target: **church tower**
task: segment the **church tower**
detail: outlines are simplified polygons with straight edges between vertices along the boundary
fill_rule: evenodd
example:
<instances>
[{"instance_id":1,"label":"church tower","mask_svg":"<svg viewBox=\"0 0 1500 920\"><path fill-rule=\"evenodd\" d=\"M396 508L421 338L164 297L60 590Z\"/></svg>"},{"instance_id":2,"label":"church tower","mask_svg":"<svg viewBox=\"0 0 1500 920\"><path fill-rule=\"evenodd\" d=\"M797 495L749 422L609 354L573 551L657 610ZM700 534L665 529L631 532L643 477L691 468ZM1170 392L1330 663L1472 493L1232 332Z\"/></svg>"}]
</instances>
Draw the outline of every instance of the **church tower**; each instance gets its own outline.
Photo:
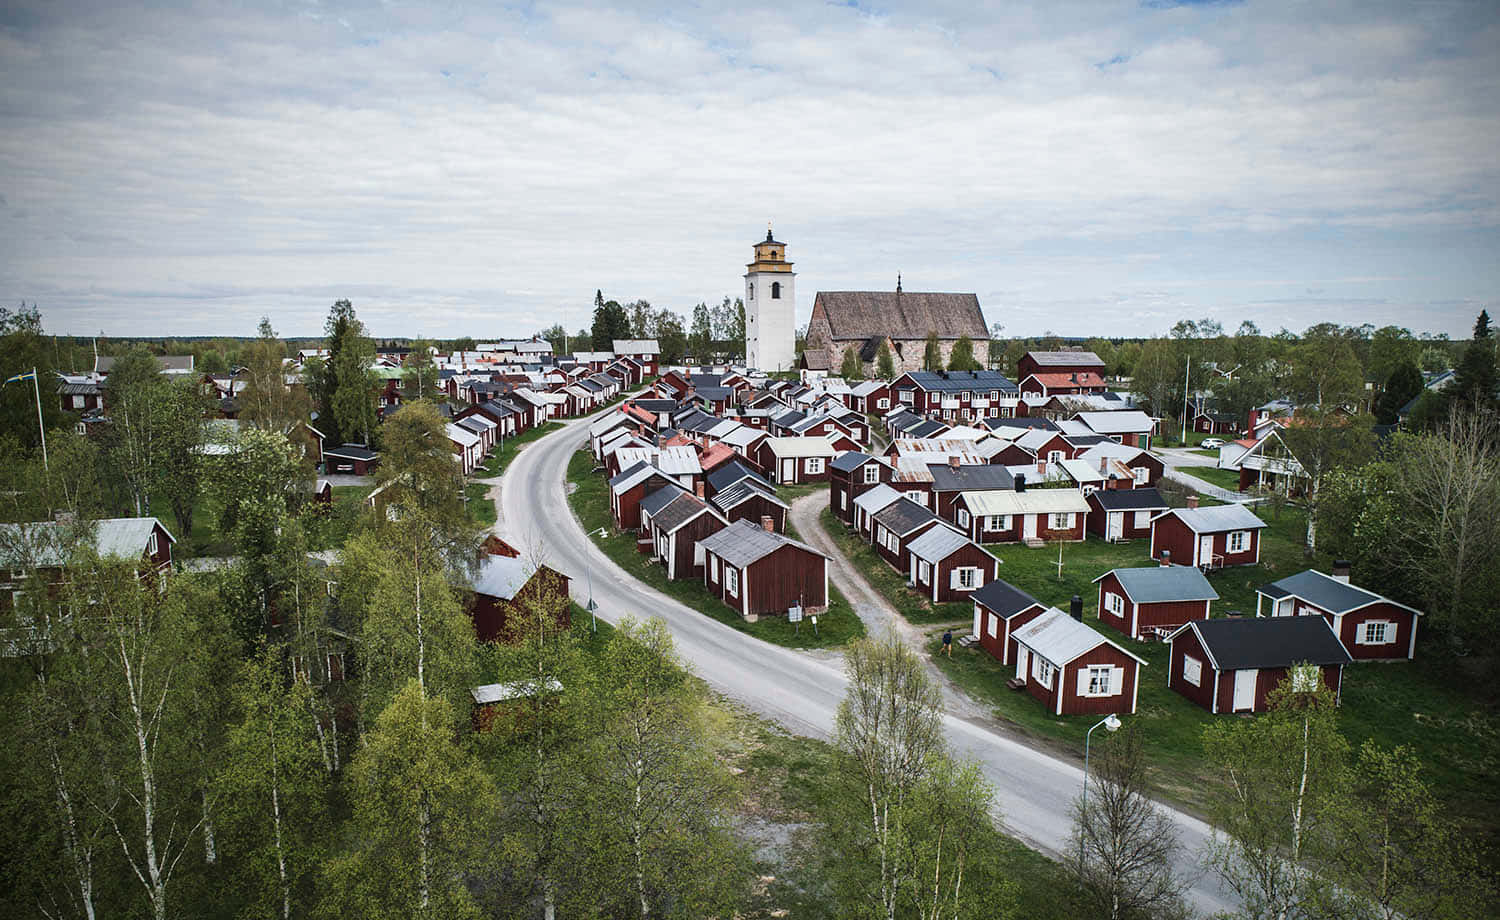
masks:
<instances>
[{"instance_id":1,"label":"church tower","mask_svg":"<svg viewBox=\"0 0 1500 920\"><path fill-rule=\"evenodd\" d=\"M746 311L746 362L749 367L769 372L792 370L795 366L795 294L793 264L785 260L785 244L774 239L769 224L766 239L754 245L754 261L746 266L744 303Z\"/></svg>"}]
</instances>

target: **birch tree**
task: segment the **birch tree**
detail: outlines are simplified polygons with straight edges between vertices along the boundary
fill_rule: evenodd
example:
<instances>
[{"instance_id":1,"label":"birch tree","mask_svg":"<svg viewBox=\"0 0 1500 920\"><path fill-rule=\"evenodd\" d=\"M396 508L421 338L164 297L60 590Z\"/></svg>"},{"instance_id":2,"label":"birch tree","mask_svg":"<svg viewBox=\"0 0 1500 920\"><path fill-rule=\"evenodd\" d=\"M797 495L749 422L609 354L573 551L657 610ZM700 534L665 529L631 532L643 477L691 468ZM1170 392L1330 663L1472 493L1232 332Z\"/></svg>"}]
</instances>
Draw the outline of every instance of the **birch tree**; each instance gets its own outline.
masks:
<instances>
[{"instance_id":1,"label":"birch tree","mask_svg":"<svg viewBox=\"0 0 1500 920\"><path fill-rule=\"evenodd\" d=\"M1298 920L1324 917L1337 893L1316 870L1329 857L1336 804L1345 789L1347 745L1337 729L1334 697L1321 683L1315 692L1293 691L1290 678L1270 694L1268 711L1255 719L1210 725L1203 736L1206 753L1228 781L1228 792L1210 808L1216 832L1207 861L1241 903L1242 915L1253 920Z\"/></svg>"}]
</instances>

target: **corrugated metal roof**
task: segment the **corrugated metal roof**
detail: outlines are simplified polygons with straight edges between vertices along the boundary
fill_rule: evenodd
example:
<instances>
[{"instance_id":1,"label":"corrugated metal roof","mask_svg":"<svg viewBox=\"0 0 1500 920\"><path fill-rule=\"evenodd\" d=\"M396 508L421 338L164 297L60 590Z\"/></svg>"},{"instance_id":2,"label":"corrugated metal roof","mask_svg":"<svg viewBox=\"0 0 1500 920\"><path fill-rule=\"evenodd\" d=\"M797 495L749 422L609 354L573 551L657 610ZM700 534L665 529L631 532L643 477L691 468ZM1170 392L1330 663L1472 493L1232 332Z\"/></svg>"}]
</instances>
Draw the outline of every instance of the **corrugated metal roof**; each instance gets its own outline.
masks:
<instances>
[{"instance_id":1,"label":"corrugated metal roof","mask_svg":"<svg viewBox=\"0 0 1500 920\"><path fill-rule=\"evenodd\" d=\"M877 513L892 503L902 498L901 494L887 484L882 483L861 494L854 499L854 505L870 515Z\"/></svg>"},{"instance_id":2,"label":"corrugated metal roof","mask_svg":"<svg viewBox=\"0 0 1500 920\"><path fill-rule=\"evenodd\" d=\"M507 600L512 600L536 572L536 566L523 556L487 555L481 561L472 583L475 593Z\"/></svg>"},{"instance_id":3,"label":"corrugated metal roof","mask_svg":"<svg viewBox=\"0 0 1500 920\"><path fill-rule=\"evenodd\" d=\"M1093 365L1103 367L1106 363L1091 351L1039 351L1028 352L1022 357L1031 359L1038 367L1064 367L1087 366Z\"/></svg>"},{"instance_id":4,"label":"corrugated metal roof","mask_svg":"<svg viewBox=\"0 0 1500 920\"><path fill-rule=\"evenodd\" d=\"M1242 504L1226 504L1226 505L1192 508L1177 508L1160 515L1156 519L1170 515L1175 515L1195 533L1208 533L1225 531L1263 528L1268 525Z\"/></svg>"},{"instance_id":5,"label":"corrugated metal roof","mask_svg":"<svg viewBox=\"0 0 1500 920\"><path fill-rule=\"evenodd\" d=\"M1012 634L1017 642L1058 667L1064 666L1081 655L1103 644L1108 644L1144 664L1144 661L1058 608L1052 607Z\"/></svg>"},{"instance_id":6,"label":"corrugated metal roof","mask_svg":"<svg viewBox=\"0 0 1500 920\"><path fill-rule=\"evenodd\" d=\"M1095 584L1111 573L1116 577L1129 598L1136 603L1161 603L1183 601L1215 600L1220 597L1198 568L1190 566L1153 566L1115 569L1094 579Z\"/></svg>"},{"instance_id":7,"label":"corrugated metal roof","mask_svg":"<svg viewBox=\"0 0 1500 920\"><path fill-rule=\"evenodd\" d=\"M829 439L823 436L810 436L808 437L771 437L766 442L773 454L779 458L834 457L838 452Z\"/></svg>"},{"instance_id":8,"label":"corrugated metal roof","mask_svg":"<svg viewBox=\"0 0 1500 920\"><path fill-rule=\"evenodd\" d=\"M934 527L910 543L909 548L911 553L921 559L931 562L941 561L972 542L966 537L946 527Z\"/></svg>"},{"instance_id":9,"label":"corrugated metal roof","mask_svg":"<svg viewBox=\"0 0 1500 920\"><path fill-rule=\"evenodd\" d=\"M1096 433L1108 435L1131 433L1148 433L1154 429L1154 421L1145 413L1138 410L1124 410L1120 411L1079 412L1076 417Z\"/></svg>"},{"instance_id":10,"label":"corrugated metal roof","mask_svg":"<svg viewBox=\"0 0 1500 920\"><path fill-rule=\"evenodd\" d=\"M826 559L823 554L800 542L780 534L771 532L756 524L740 520L698 542L706 549L730 564L739 567L748 565L787 545L795 546Z\"/></svg>"},{"instance_id":11,"label":"corrugated metal roof","mask_svg":"<svg viewBox=\"0 0 1500 920\"><path fill-rule=\"evenodd\" d=\"M1033 489L1025 492L991 490L962 493L971 514L979 515L1055 514L1070 513L1087 513L1089 509L1088 503L1082 494L1071 488Z\"/></svg>"}]
</instances>

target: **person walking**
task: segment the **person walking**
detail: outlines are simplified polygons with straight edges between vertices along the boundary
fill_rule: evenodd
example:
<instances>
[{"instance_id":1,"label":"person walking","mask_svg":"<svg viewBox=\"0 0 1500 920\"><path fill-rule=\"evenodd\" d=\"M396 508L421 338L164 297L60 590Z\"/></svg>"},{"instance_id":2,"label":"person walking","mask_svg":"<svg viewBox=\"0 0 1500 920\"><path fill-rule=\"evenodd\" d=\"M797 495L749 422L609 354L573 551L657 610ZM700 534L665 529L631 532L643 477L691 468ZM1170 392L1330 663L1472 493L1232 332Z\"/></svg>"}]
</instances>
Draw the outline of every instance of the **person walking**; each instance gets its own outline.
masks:
<instances>
[{"instance_id":1,"label":"person walking","mask_svg":"<svg viewBox=\"0 0 1500 920\"><path fill-rule=\"evenodd\" d=\"M952 654L952 635L951 628L944 633L942 638L943 650L950 659Z\"/></svg>"}]
</instances>

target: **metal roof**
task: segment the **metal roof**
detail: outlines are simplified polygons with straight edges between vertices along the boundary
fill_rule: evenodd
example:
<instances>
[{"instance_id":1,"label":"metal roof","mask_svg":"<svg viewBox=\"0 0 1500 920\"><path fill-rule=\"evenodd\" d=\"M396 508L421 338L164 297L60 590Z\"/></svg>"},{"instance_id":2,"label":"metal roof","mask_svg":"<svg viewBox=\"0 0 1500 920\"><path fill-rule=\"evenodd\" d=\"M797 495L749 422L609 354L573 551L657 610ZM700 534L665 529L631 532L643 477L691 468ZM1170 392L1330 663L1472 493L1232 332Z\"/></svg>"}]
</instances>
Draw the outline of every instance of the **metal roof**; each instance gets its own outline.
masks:
<instances>
[{"instance_id":1,"label":"metal roof","mask_svg":"<svg viewBox=\"0 0 1500 920\"><path fill-rule=\"evenodd\" d=\"M887 484L882 483L861 494L854 499L855 506L872 515L877 513L894 502L902 498L901 494Z\"/></svg>"},{"instance_id":2,"label":"metal roof","mask_svg":"<svg viewBox=\"0 0 1500 920\"><path fill-rule=\"evenodd\" d=\"M1173 509L1153 519L1158 520L1169 515L1175 515L1195 533L1211 533L1225 531L1263 528L1268 525L1242 504L1227 504L1218 506Z\"/></svg>"},{"instance_id":3,"label":"metal roof","mask_svg":"<svg viewBox=\"0 0 1500 920\"><path fill-rule=\"evenodd\" d=\"M1061 667L1102 644L1108 644L1144 665L1143 660L1083 623L1076 620L1058 608L1052 607L1016 631L1013 636L1017 642L1056 666Z\"/></svg>"},{"instance_id":4,"label":"metal roof","mask_svg":"<svg viewBox=\"0 0 1500 920\"><path fill-rule=\"evenodd\" d=\"M790 508L787 504L776 496L769 486L762 485L760 480L753 478L745 478L716 493L709 502L722 511L726 511L754 497L760 497L783 508Z\"/></svg>"},{"instance_id":5,"label":"metal roof","mask_svg":"<svg viewBox=\"0 0 1500 920\"><path fill-rule=\"evenodd\" d=\"M956 470L948 463L936 464L929 464L934 491L1010 490L1014 488L1014 478L1007 469L1002 466L991 464L961 464Z\"/></svg>"},{"instance_id":6,"label":"metal roof","mask_svg":"<svg viewBox=\"0 0 1500 920\"><path fill-rule=\"evenodd\" d=\"M481 561L472 582L474 593L507 600L512 600L536 572L536 565L522 556L487 555Z\"/></svg>"},{"instance_id":7,"label":"metal roof","mask_svg":"<svg viewBox=\"0 0 1500 920\"><path fill-rule=\"evenodd\" d=\"M678 496L687 492L680 484L670 480L669 483L643 497L639 505L642 514L654 517Z\"/></svg>"},{"instance_id":8,"label":"metal roof","mask_svg":"<svg viewBox=\"0 0 1500 920\"><path fill-rule=\"evenodd\" d=\"M837 452L830 440L823 436L809 436L805 437L771 437L766 442L773 454L779 458L833 457Z\"/></svg>"},{"instance_id":9,"label":"metal roof","mask_svg":"<svg viewBox=\"0 0 1500 920\"><path fill-rule=\"evenodd\" d=\"M1129 489L1104 489L1093 493L1089 498L1105 511L1156 510L1168 508L1168 503L1156 487Z\"/></svg>"},{"instance_id":10,"label":"metal roof","mask_svg":"<svg viewBox=\"0 0 1500 920\"><path fill-rule=\"evenodd\" d=\"M1135 603L1159 603L1185 601L1215 600L1220 597L1197 567L1173 565L1114 569L1094 579L1094 584L1113 573L1128 597Z\"/></svg>"},{"instance_id":11,"label":"metal roof","mask_svg":"<svg viewBox=\"0 0 1500 920\"><path fill-rule=\"evenodd\" d=\"M1044 606L1037 599L1008 582L997 579L986 584L971 594L971 599L978 604L1006 619L1036 606Z\"/></svg>"},{"instance_id":12,"label":"metal roof","mask_svg":"<svg viewBox=\"0 0 1500 920\"><path fill-rule=\"evenodd\" d=\"M898 535L905 535L927 522L936 520L950 527L929 509L906 498L901 498L876 513L875 520L888 529Z\"/></svg>"},{"instance_id":13,"label":"metal roof","mask_svg":"<svg viewBox=\"0 0 1500 920\"><path fill-rule=\"evenodd\" d=\"M1232 670L1287 667L1300 663L1319 665L1346 665L1353 660L1325 619L1321 615L1265 618L1227 618L1191 621L1172 634L1173 641L1189 628L1195 633L1216 670L1227 671Z\"/></svg>"},{"instance_id":14,"label":"metal roof","mask_svg":"<svg viewBox=\"0 0 1500 920\"><path fill-rule=\"evenodd\" d=\"M835 458L830 464L832 468L841 472L851 472L873 459L870 455L857 451L849 451Z\"/></svg>"},{"instance_id":15,"label":"metal roof","mask_svg":"<svg viewBox=\"0 0 1500 920\"><path fill-rule=\"evenodd\" d=\"M1072 488L1033 489L1025 492L998 490L963 492L963 497L971 515L986 515L1087 513L1089 508L1088 502L1081 493Z\"/></svg>"},{"instance_id":16,"label":"metal roof","mask_svg":"<svg viewBox=\"0 0 1500 920\"><path fill-rule=\"evenodd\" d=\"M660 475L667 479L664 473L653 465L644 461L637 463L621 472L610 480L611 490L617 495L622 494L637 485L647 480L651 475Z\"/></svg>"},{"instance_id":17,"label":"metal roof","mask_svg":"<svg viewBox=\"0 0 1500 920\"><path fill-rule=\"evenodd\" d=\"M764 478L758 473L740 460L732 460L707 474L707 484L716 492L724 490L742 479L749 478L765 483Z\"/></svg>"},{"instance_id":18,"label":"metal roof","mask_svg":"<svg viewBox=\"0 0 1500 920\"><path fill-rule=\"evenodd\" d=\"M934 527L911 542L908 548L911 553L921 559L931 562L941 561L960 549L973 543L967 537L946 527Z\"/></svg>"},{"instance_id":19,"label":"metal roof","mask_svg":"<svg viewBox=\"0 0 1500 920\"><path fill-rule=\"evenodd\" d=\"M72 542L74 531L71 526L48 521L16 524L0 524L0 563L14 567L63 565L68 555L64 544ZM161 521L154 517L111 518L78 525L80 532L91 533L94 551L99 557L138 560L145 552L149 535L155 527L160 527L171 543L177 542Z\"/></svg>"},{"instance_id":20,"label":"metal roof","mask_svg":"<svg viewBox=\"0 0 1500 920\"><path fill-rule=\"evenodd\" d=\"M1096 433L1109 435L1131 433L1150 433L1154 428L1154 421L1145 413L1138 410L1121 410L1117 411L1079 412L1076 417Z\"/></svg>"},{"instance_id":21,"label":"metal roof","mask_svg":"<svg viewBox=\"0 0 1500 920\"><path fill-rule=\"evenodd\" d=\"M324 456L332 456L337 458L368 461L376 459L378 455L373 451L366 447L358 445L345 444L337 447L325 448L323 452Z\"/></svg>"},{"instance_id":22,"label":"metal roof","mask_svg":"<svg viewBox=\"0 0 1500 920\"><path fill-rule=\"evenodd\" d=\"M1342 614L1376 602L1386 601L1421 615L1420 611L1357 586L1335 579L1330 575L1310 569L1284 578L1258 589L1258 593L1274 597L1294 596L1335 614Z\"/></svg>"},{"instance_id":23,"label":"metal roof","mask_svg":"<svg viewBox=\"0 0 1500 920\"><path fill-rule=\"evenodd\" d=\"M825 559L823 554L805 544L780 534L771 532L756 524L742 519L698 542L708 551L713 553L731 565L741 567L751 564L785 546L794 546Z\"/></svg>"},{"instance_id":24,"label":"metal roof","mask_svg":"<svg viewBox=\"0 0 1500 920\"><path fill-rule=\"evenodd\" d=\"M708 505L691 493L682 492L666 505L663 509L652 516L653 526L667 533L673 532L702 514L707 513L722 520Z\"/></svg>"},{"instance_id":25,"label":"metal roof","mask_svg":"<svg viewBox=\"0 0 1500 920\"><path fill-rule=\"evenodd\" d=\"M1069 367L1091 365L1103 367L1106 363L1091 351L1039 351L1037 352L1028 352L1022 357L1029 358L1039 367Z\"/></svg>"}]
</instances>

